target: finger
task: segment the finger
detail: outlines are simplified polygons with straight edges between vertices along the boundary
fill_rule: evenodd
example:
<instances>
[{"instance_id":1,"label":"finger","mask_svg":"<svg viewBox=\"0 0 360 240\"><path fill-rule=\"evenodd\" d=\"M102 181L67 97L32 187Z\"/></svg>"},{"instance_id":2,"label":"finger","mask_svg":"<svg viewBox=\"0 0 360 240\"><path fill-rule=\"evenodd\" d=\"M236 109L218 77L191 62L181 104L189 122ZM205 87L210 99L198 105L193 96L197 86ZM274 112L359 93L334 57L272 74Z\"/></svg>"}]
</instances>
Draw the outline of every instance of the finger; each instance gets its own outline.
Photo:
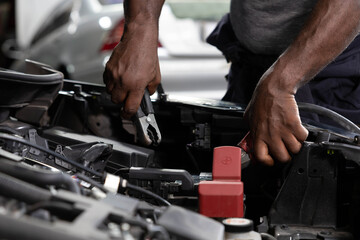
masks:
<instances>
[{"instance_id":1,"label":"finger","mask_svg":"<svg viewBox=\"0 0 360 240\"><path fill-rule=\"evenodd\" d=\"M127 91L119 87L116 87L112 89L111 94L111 101L115 103L116 104L121 103L125 101L127 95Z\"/></svg>"},{"instance_id":2,"label":"finger","mask_svg":"<svg viewBox=\"0 0 360 240\"><path fill-rule=\"evenodd\" d=\"M300 122L300 125L296 128L294 128L294 135L297 139L298 141L302 143L303 142L307 139L309 133L307 129L303 126L302 126Z\"/></svg>"},{"instance_id":3,"label":"finger","mask_svg":"<svg viewBox=\"0 0 360 240\"><path fill-rule=\"evenodd\" d=\"M270 153L272 157L281 162L286 162L291 160L291 157L284 143L280 137L278 138L273 138L271 142L269 143L268 144L268 148Z\"/></svg>"},{"instance_id":4,"label":"finger","mask_svg":"<svg viewBox=\"0 0 360 240\"><path fill-rule=\"evenodd\" d=\"M274 160L273 159L269 154L268 147L266 143L264 141L260 140L256 140L255 142L254 140L254 155L256 160L267 165L271 166L274 164Z\"/></svg>"},{"instance_id":5,"label":"finger","mask_svg":"<svg viewBox=\"0 0 360 240\"><path fill-rule=\"evenodd\" d=\"M141 102L142 98L144 94L144 90L140 91L135 91L129 92L125 101L124 110L123 108L122 116L126 119L128 119L135 114Z\"/></svg>"},{"instance_id":6,"label":"finger","mask_svg":"<svg viewBox=\"0 0 360 240\"><path fill-rule=\"evenodd\" d=\"M296 137L292 134L286 134L286 135L282 137L283 142L288 151L294 154L298 153L300 150L302 146L301 142L298 141Z\"/></svg>"}]
</instances>

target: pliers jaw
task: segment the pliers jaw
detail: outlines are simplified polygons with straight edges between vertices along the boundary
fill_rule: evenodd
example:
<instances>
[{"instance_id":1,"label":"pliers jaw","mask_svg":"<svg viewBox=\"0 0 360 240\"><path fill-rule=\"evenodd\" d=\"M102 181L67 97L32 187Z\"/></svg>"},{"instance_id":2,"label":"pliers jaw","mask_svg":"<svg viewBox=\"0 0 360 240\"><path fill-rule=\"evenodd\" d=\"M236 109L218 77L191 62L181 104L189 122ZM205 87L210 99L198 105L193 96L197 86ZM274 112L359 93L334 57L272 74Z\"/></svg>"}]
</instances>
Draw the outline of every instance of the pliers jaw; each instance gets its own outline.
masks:
<instances>
[{"instance_id":1,"label":"pliers jaw","mask_svg":"<svg viewBox=\"0 0 360 240\"><path fill-rule=\"evenodd\" d=\"M140 143L147 146L151 145L156 146L160 143L161 139L161 134L158 127L154 114L149 114L149 115L138 118L135 122L135 125L138 125L136 128L137 128L137 133L138 139ZM136 123L137 121L139 123L137 124Z\"/></svg>"},{"instance_id":2,"label":"pliers jaw","mask_svg":"<svg viewBox=\"0 0 360 240\"><path fill-rule=\"evenodd\" d=\"M152 104L151 102L150 95L147 89L145 89L145 92L139 108L133 118L133 121L136 128L137 132L138 141L142 144L146 146L152 145L157 146L161 141L161 134L156 121Z\"/></svg>"}]
</instances>

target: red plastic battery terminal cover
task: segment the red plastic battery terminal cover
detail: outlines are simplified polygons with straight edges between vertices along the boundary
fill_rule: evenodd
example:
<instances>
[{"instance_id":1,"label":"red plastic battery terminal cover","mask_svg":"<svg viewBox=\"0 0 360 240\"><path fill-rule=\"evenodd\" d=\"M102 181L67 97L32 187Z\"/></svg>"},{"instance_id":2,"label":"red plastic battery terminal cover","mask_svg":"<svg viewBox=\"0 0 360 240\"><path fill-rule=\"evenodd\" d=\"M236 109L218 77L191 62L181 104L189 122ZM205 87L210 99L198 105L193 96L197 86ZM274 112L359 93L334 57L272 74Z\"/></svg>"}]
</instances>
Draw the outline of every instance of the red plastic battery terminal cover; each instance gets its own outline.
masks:
<instances>
[{"instance_id":1,"label":"red plastic battery terminal cover","mask_svg":"<svg viewBox=\"0 0 360 240\"><path fill-rule=\"evenodd\" d=\"M241 150L239 147L227 146L219 147L214 149L213 168L213 181L204 181L199 183L199 212L204 215L210 217L243 217L243 184L241 181Z\"/></svg>"}]
</instances>

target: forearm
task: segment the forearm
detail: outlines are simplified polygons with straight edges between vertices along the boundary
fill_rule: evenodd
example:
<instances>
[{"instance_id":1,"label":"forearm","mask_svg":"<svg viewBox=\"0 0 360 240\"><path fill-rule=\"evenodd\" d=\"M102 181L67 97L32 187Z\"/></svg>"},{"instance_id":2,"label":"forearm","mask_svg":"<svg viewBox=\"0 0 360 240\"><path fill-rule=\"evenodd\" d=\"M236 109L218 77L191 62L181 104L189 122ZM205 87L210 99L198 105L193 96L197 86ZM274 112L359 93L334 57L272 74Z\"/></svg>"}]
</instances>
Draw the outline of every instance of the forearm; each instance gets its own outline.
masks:
<instances>
[{"instance_id":1,"label":"forearm","mask_svg":"<svg viewBox=\"0 0 360 240\"><path fill-rule=\"evenodd\" d=\"M141 0L125 0L124 5L125 17L127 21L136 21L140 23L145 23L150 21L154 21L157 22L158 18L159 18L162 6L164 2L164 0L145 0L147 1Z\"/></svg>"},{"instance_id":2,"label":"forearm","mask_svg":"<svg viewBox=\"0 0 360 240\"><path fill-rule=\"evenodd\" d=\"M157 46L158 30L158 20L160 16L161 10L165 0L125 0L124 2L125 24L125 28L124 35L125 39L129 34L133 34L137 32L146 34L148 38L148 41L153 41Z\"/></svg>"},{"instance_id":3,"label":"forearm","mask_svg":"<svg viewBox=\"0 0 360 240\"><path fill-rule=\"evenodd\" d=\"M264 81L273 81L278 89L294 94L298 88L310 80L323 68L338 56L350 43L359 32L360 18L360 0L319 0L307 22L297 37L285 52L281 55L276 63L272 67L271 72L277 77L271 78L263 78Z\"/></svg>"}]
</instances>

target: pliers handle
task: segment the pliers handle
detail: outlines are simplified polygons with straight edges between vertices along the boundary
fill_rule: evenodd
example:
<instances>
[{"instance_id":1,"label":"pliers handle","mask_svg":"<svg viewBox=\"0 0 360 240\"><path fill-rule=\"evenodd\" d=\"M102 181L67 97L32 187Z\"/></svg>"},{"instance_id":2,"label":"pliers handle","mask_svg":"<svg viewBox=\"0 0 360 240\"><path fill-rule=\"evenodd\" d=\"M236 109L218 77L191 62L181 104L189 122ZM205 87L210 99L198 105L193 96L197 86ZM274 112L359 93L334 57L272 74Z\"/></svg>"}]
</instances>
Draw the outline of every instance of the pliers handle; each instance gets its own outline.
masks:
<instances>
[{"instance_id":1,"label":"pliers handle","mask_svg":"<svg viewBox=\"0 0 360 240\"><path fill-rule=\"evenodd\" d=\"M249 131L244 137L238 144L242 151L241 152L242 169L243 168L247 167L254 158L253 155L253 145L251 135Z\"/></svg>"}]
</instances>

